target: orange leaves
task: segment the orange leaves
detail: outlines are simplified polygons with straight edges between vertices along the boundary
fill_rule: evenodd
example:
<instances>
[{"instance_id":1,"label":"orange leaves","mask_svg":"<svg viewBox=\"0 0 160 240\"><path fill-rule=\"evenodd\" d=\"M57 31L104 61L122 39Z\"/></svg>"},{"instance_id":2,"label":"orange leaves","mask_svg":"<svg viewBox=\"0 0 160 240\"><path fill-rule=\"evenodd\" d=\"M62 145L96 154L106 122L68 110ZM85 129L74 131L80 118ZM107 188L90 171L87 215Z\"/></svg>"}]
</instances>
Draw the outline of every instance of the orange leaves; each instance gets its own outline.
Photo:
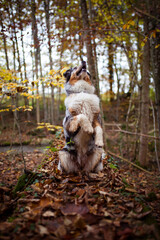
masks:
<instances>
[{"instance_id":1,"label":"orange leaves","mask_svg":"<svg viewBox=\"0 0 160 240\"><path fill-rule=\"evenodd\" d=\"M9 224L2 223L0 228L5 237L12 236L17 236L15 232L15 227L18 223L18 235L22 238L25 230L28 239L31 235L33 239L49 238L58 239L109 239L114 240L115 238L120 239L141 238L146 236L146 226L149 236L153 234L153 230L144 224L146 218L148 219L152 214L151 209L154 210L154 205L159 197L159 189L156 187L156 193L157 198L149 198L149 191L154 191L155 179L147 179L146 174L130 168L127 172L120 173L118 169L118 164L112 158L112 163L107 156L104 160L104 170L100 173L91 173L87 176L80 173L76 175L72 174L62 174L57 170L58 156L57 152L53 152L47 151L43 156L43 161L38 171L40 172L32 185L28 186L25 191L19 193L19 197L16 208L13 212L9 219L13 223ZM8 200L10 188L1 188L3 195L2 201ZM54 147L58 148L62 144L61 140L54 138ZM30 161L35 158L36 152L30 156ZM157 208L154 214L159 211L159 204ZM116 170L112 165L117 165ZM120 168L124 169L122 163ZM113 164L107 164L107 161ZM148 207L151 202L151 208ZM153 201L147 203L145 201ZM10 167L8 165L6 169Z\"/></svg>"},{"instance_id":2,"label":"orange leaves","mask_svg":"<svg viewBox=\"0 0 160 240\"><path fill-rule=\"evenodd\" d=\"M53 204L52 199L49 198L44 196L45 197L40 198L42 199L37 199L37 201L33 201L31 200L27 207L28 210L32 212L30 213L37 214L41 213L42 209L47 206L52 204L52 202Z\"/></svg>"},{"instance_id":3,"label":"orange leaves","mask_svg":"<svg viewBox=\"0 0 160 240\"><path fill-rule=\"evenodd\" d=\"M131 26L135 26L135 21L133 21L132 19L130 20L125 24L123 26L123 30L128 29L130 29Z\"/></svg>"}]
</instances>

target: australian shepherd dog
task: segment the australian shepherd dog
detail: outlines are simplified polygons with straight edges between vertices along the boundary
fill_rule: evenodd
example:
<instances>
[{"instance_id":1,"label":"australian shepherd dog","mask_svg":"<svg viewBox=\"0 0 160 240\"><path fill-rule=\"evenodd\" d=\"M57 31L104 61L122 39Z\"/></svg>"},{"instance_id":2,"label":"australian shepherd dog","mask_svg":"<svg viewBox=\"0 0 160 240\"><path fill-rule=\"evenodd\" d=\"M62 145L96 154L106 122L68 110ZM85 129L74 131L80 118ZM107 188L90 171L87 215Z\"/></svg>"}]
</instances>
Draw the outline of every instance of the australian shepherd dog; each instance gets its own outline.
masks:
<instances>
[{"instance_id":1,"label":"australian shepherd dog","mask_svg":"<svg viewBox=\"0 0 160 240\"><path fill-rule=\"evenodd\" d=\"M70 173L74 172L83 171L86 173L93 172L100 172L103 168L102 158L103 148L103 133L101 125L100 113L100 109L99 98L94 93L95 89L91 82L91 77L90 73L86 70L86 62L83 61L81 65L77 67L69 69L64 73L64 77L66 78L65 89L67 96L65 100L66 113L63 121L63 125L65 138L66 143L64 148L59 152L59 160L58 169L63 172Z\"/></svg>"}]
</instances>

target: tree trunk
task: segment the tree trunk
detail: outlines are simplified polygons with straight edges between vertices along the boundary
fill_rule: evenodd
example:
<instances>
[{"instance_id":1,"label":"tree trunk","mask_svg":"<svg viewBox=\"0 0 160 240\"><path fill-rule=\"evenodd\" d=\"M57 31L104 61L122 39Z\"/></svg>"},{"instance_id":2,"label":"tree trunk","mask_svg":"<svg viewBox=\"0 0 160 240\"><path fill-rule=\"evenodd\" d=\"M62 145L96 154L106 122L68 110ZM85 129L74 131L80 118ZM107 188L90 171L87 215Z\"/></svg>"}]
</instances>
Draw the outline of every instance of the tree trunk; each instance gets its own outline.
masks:
<instances>
[{"instance_id":1,"label":"tree trunk","mask_svg":"<svg viewBox=\"0 0 160 240\"><path fill-rule=\"evenodd\" d=\"M18 67L18 71L20 72L21 82L23 79L21 68L21 64L20 55L18 41L16 31L17 33L15 21L15 17L13 11L12 1L9 1L11 15L12 17L11 22L13 26L13 31L14 35L15 43L17 53Z\"/></svg>"},{"instance_id":2,"label":"tree trunk","mask_svg":"<svg viewBox=\"0 0 160 240\"><path fill-rule=\"evenodd\" d=\"M93 83L96 89L96 93L99 97L99 86L98 81L96 77L96 70L94 58L92 44L90 31L90 27L88 15L87 6L86 0L80 0L81 11L82 15L83 26L84 32L84 41L86 46L87 52L87 58L89 71L91 75Z\"/></svg>"},{"instance_id":3,"label":"tree trunk","mask_svg":"<svg viewBox=\"0 0 160 240\"><path fill-rule=\"evenodd\" d=\"M141 134L148 134L149 124L149 83L150 65L150 44L148 39L144 47L143 54L143 59L142 86L142 94L141 113ZM140 138L139 161L142 166L147 166L148 164L147 154L148 148L148 140L146 137L142 136ZM149 23L148 22L148 17L145 17L144 20L144 29L146 36L149 33L148 28Z\"/></svg>"},{"instance_id":4,"label":"tree trunk","mask_svg":"<svg viewBox=\"0 0 160 240\"><path fill-rule=\"evenodd\" d=\"M34 89L34 62L32 49L32 47L30 51L32 62L32 90ZM33 111L33 113L35 109L33 108L35 107L34 104L34 91L32 91L32 104ZM31 38L31 43L32 43L32 39ZM32 45L32 44L31 44L31 45Z\"/></svg>"},{"instance_id":5,"label":"tree trunk","mask_svg":"<svg viewBox=\"0 0 160 240\"><path fill-rule=\"evenodd\" d=\"M108 59L109 57L108 62L109 78L110 94L110 101L113 101L114 98L113 93L113 81L114 83L113 76L113 66L114 62L113 57L113 45L114 44L110 43L108 45Z\"/></svg>"},{"instance_id":6,"label":"tree trunk","mask_svg":"<svg viewBox=\"0 0 160 240\"><path fill-rule=\"evenodd\" d=\"M26 67L25 52L24 47L23 30L22 15L22 5L21 1L19 1L17 2L18 6L18 10L19 24L21 35L21 42L23 57L23 63L24 75L24 79L27 80L27 73ZM28 108L29 106L29 99L26 97L24 97L25 107ZM30 113L31 112L27 111L26 115L27 117L28 122L30 119ZM25 85L26 85L27 88L28 86L28 81L26 81Z\"/></svg>"},{"instance_id":7,"label":"tree trunk","mask_svg":"<svg viewBox=\"0 0 160 240\"><path fill-rule=\"evenodd\" d=\"M5 54L6 64L8 71L9 69L9 65L8 54L6 40L6 36L4 32L4 28L2 18L2 14L0 10L0 18L1 30L3 41Z\"/></svg>"},{"instance_id":8,"label":"tree trunk","mask_svg":"<svg viewBox=\"0 0 160 240\"><path fill-rule=\"evenodd\" d=\"M38 80L38 63L39 53L40 51L39 52L40 45L39 47L38 32L36 18L35 14L36 12L36 7L35 0L31 0L31 9L32 25L32 34L34 42L35 58L35 64L36 78L37 82ZM39 92L38 81L37 84L37 91L36 108L36 118L38 124L40 121L40 113L39 96Z\"/></svg>"},{"instance_id":9,"label":"tree trunk","mask_svg":"<svg viewBox=\"0 0 160 240\"><path fill-rule=\"evenodd\" d=\"M150 12L151 15L155 17L156 18L150 18L150 32L156 33L155 34L155 38L153 35L150 39L151 47L151 58L152 66L153 76L155 87L156 103L157 115L157 119L159 131L159 138L160 136L160 32L158 31L160 22L160 1L158 0L154 0L148 3L151 5L149 6Z\"/></svg>"},{"instance_id":10,"label":"tree trunk","mask_svg":"<svg viewBox=\"0 0 160 240\"><path fill-rule=\"evenodd\" d=\"M54 69L53 68L52 50L51 42L50 29L50 19L49 10L50 0L44 0L44 7L45 13L46 23L47 29L48 43L49 59L50 70ZM51 122L53 125L55 120L54 118L55 106L54 102L55 104L54 97L54 88L52 84L51 85Z\"/></svg>"}]
</instances>

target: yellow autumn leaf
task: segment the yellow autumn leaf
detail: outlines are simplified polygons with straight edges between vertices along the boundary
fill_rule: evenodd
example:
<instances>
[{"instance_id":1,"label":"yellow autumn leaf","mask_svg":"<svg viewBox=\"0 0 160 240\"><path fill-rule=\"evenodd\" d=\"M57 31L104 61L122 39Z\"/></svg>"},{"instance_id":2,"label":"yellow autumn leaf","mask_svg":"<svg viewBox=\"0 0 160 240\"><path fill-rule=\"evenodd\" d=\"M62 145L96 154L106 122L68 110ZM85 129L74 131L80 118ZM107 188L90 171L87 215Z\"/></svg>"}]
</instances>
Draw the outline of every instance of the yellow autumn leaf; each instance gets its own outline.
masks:
<instances>
[{"instance_id":1,"label":"yellow autumn leaf","mask_svg":"<svg viewBox=\"0 0 160 240\"><path fill-rule=\"evenodd\" d=\"M159 44L154 47L156 48L160 47L160 44Z\"/></svg>"},{"instance_id":2,"label":"yellow autumn leaf","mask_svg":"<svg viewBox=\"0 0 160 240\"><path fill-rule=\"evenodd\" d=\"M51 71L50 69L49 75L53 75L57 73L56 71L52 69Z\"/></svg>"},{"instance_id":3,"label":"yellow autumn leaf","mask_svg":"<svg viewBox=\"0 0 160 240\"><path fill-rule=\"evenodd\" d=\"M68 67L64 67L60 72L62 76L63 74L63 73L67 71Z\"/></svg>"},{"instance_id":4,"label":"yellow autumn leaf","mask_svg":"<svg viewBox=\"0 0 160 240\"><path fill-rule=\"evenodd\" d=\"M151 38L154 37L152 38L156 38L156 30L154 30L153 32L152 30L151 37Z\"/></svg>"},{"instance_id":5,"label":"yellow autumn leaf","mask_svg":"<svg viewBox=\"0 0 160 240\"><path fill-rule=\"evenodd\" d=\"M124 30L128 28L128 24L124 24L122 28L124 29Z\"/></svg>"}]
</instances>

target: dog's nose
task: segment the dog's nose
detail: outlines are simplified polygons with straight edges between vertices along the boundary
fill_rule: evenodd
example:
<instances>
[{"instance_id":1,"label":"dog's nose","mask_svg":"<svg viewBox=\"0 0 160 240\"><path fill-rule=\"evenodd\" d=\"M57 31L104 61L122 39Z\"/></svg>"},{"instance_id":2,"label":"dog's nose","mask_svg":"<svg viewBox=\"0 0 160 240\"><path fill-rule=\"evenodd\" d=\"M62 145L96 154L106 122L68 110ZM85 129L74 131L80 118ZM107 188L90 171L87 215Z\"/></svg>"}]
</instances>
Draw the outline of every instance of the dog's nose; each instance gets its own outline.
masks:
<instances>
[{"instance_id":1,"label":"dog's nose","mask_svg":"<svg viewBox=\"0 0 160 240\"><path fill-rule=\"evenodd\" d=\"M84 61L82 61L82 68L85 69L86 69L86 62Z\"/></svg>"}]
</instances>

